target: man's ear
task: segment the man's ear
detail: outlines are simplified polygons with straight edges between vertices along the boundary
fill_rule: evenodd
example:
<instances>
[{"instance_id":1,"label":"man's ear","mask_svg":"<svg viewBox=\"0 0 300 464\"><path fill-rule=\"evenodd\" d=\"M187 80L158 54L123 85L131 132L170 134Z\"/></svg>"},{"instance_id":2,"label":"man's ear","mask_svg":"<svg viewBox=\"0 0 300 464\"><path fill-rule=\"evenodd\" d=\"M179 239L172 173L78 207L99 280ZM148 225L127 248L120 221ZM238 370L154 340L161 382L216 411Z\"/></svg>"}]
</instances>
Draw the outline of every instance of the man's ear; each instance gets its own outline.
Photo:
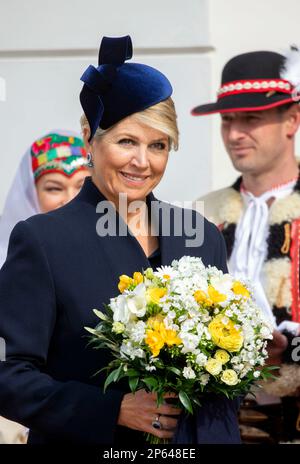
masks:
<instances>
[{"instance_id":1,"label":"man's ear","mask_svg":"<svg viewBox=\"0 0 300 464\"><path fill-rule=\"evenodd\" d=\"M290 138L294 137L299 127L300 123L300 108L299 104L295 104L289 108L286 113L286 120L287 136Z\"/></svg>"}]
</instances>

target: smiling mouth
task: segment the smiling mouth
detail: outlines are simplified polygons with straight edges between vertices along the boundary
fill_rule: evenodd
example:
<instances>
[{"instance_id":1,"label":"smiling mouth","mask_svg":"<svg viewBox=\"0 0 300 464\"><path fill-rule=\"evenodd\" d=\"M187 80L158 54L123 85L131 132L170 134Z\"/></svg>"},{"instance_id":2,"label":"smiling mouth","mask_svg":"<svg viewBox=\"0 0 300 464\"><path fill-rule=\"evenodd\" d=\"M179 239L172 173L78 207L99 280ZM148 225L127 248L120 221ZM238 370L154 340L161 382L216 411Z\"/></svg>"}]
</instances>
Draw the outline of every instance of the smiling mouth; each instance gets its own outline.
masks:
<instances>
[{"instance_id":1,"label":"smiling mouth","mask_svg":"<svg viewBox=\"0 0 300 464\"><path fill-rule=\"evenodd\" d=\"M149 176L139 176L123 172L124 171L120 171L121 175L126 179L133 182L139 183L143 183Z\"/></svg>"}]
</instances>

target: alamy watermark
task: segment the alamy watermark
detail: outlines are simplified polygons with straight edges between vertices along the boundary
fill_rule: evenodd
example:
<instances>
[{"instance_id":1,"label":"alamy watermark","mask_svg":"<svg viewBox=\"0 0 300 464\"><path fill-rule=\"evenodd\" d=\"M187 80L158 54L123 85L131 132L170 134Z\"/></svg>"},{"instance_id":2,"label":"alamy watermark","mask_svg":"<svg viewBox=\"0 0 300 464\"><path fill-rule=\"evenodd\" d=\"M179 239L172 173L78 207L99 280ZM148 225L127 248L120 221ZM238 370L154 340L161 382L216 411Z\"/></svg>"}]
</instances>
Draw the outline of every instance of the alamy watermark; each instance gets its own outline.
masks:
<instances>
[{"instance_id":1,"label":"alamy watermark","mask_svg":"<svg viewBox=\"0 0 300 464\"><path fill-rule=\"evenodd\" d=\"M0 337L0 362L6 360L6 343L4 338Z\"/></svg>"},{"instance_id":2,"label":"alamy watermark","mask_svg":"<svg viewBox=\"0 0 300 464\"><path fill-rule=\"evenodd\" d=\"M300 360L300 336L296 336L298 337L294 337L291 343L292 345L297 347L293 349L292 352L291 356L293 361L295 362L299 362Z\"/></svg>"},{"instance_id":3,"label":"alamy watermark","mask_svg":"<svg viewBox=\"0 0 300 464\"><path fill-rule=\"evenodd\" d=\"M96 227L97 234L101 237L108 236L126 236L130 234L134 236L159 236L168 237L172 236L179 237L185 237L185 243L187 247L198 247L202 245L204 240L204 201L188 201L168 203L158 201L152 201L148 203L139 200L128 202L127 194L120 193L118 207L111 202L106 200L98 203L96 210L101 216L97 222ZM196 214L195 209L203 214Z\"/></svg>"}]
</instances>

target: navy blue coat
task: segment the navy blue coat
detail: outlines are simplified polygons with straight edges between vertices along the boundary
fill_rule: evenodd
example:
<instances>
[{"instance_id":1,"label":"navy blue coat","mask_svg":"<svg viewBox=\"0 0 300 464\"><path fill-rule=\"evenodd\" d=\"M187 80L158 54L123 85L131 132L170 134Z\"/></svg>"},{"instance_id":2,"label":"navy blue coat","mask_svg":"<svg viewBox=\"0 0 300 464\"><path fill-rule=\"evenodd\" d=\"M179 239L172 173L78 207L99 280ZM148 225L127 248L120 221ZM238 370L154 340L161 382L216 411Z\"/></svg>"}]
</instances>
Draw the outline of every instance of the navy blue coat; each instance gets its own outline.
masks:
<instances>
[{"instance_id":1,"label":"navy blue coat","mask_svg":"<svg viewBox=\"0 0 300 464\"><path fill-rule=\"evenodd\" d=\"M136 444L143 440L143 434L116 425L121 400L128 387L118 384L103 394L103 377L92 375L109 361L108 354L103 350L98 351L87 346L88 340L84 326L95 327L97 320L92 308L103 309L103 303L108 303L110 298L118 294L117 284L119 276L149 267L149 262L137 240L132 235L99 237L96 232L96 225L102 213L96 213L96 205L104 198L89 177L78 196L65 207L44 215L38 215L17 224L11 235L7 259L0 272L0 336L6 340L7 357L5 362L0 362L0 415L21 423L30 428L29 443L117 443ZM174 225L171 220L171 237L159 236L162 265L168 265L174 259L186 255L200 256L205 265L212 264L226 271L225 248L222 237L215 226L204 219L204 244L199 247L186 247L186 235L175 236ZM200 443L231 443L239 441L236 413L236 403L220 398L215 403L226 409L226 414L219 420L213 404L201 407L203 422L200 426ZM160 205L163 211L167 206L150 195L148 199Z\"/></svg>"}]
</instances>

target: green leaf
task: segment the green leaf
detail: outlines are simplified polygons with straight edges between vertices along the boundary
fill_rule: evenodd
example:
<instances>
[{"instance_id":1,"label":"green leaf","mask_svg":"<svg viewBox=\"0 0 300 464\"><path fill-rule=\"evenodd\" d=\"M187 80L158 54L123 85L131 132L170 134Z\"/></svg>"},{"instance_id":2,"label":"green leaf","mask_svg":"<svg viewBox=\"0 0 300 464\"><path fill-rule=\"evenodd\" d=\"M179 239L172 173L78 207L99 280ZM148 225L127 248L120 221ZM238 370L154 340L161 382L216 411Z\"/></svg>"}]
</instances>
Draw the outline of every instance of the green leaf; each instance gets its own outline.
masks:
<instances>
[{"instance_id":1,"label":"green leaf","mask_svg":"<svg viewBox=\"0 0 300 464\"><path fill-rule=\"evenodd\" d=\"M107 315L100 311L96 309L93 309L94 314L99 318L104 321L108 320Z\"/></svg>"},{"instance_id":2,"label":"green leaf","mask_svg":"<svg viewBox=\"0 0 300 464\"><path fill-rule=\"evenodd\" d=\"M97 331L96 330L89 327L84 327L85 330L94 335L97 335Z\"/></svg>"},{"instance_id":3,"label":"green leaf","mask_svg":"<svg viewBox=\"0 0 300 464\"><path fill-rule=\"evenodd\" d=\"M139 382L139 377L130 377L129 380L129 386L131 391L134 392L135 392Z\"/></svg>"},{"instance_id":4,"label":"green leaf","mask_svg":"<svg viewBox=\"0 0 300 464\"><path fill-rule=\"evenodd\" d=\"M180 401L186 410L192 414L193 414L193 410L191 402L189 397L184 391L180 391L179 393L179 397Z\"/></svg>"},{"instance_id":5,"label":"green leaf","mask_svg":"<svg viewBox=\"0 0 300 464\"><path fill-rule=\"evenodd\" d=\"M115 380L114 380L116 376L116 371L118 371L118 369L116 369L112 371L108 376L104 384L104 392L105 392L108 386L113 382L115 382Z\"/></svg>"},{"instance_id":6,"label":"green leaf","mask_svg":"<svg viewBox=\"0 0 300 464\"><path fill-rule=\"evenodd\" d=\"M157 380L153 377L148 377L143 379L142 380L144 384L145 382L145 384L148 388L150 390L156 389L158 384Z\"/></svg>"},{"instance_id":7,"label":"green leaf","mask_svg":"<svg viewBox=\"0 0 300 464\"><path fill-rule=\"evenodd\" d=\"M126 376L131 377L135 377L139 375L139 372L137 370L133 369L128 369L126 372Z\"/></svg>"},{"instance_id":8,"label":"green leaf","mask_svg":"<svg viewBox=\"0 0 300 464\"><path fill-rule=\"evenodd\" d=\"M173 367L168 367L167 369L172 372L178 376L181 376L181 372L178 368L171 366Z\"/></svg>"}]
</instances>

